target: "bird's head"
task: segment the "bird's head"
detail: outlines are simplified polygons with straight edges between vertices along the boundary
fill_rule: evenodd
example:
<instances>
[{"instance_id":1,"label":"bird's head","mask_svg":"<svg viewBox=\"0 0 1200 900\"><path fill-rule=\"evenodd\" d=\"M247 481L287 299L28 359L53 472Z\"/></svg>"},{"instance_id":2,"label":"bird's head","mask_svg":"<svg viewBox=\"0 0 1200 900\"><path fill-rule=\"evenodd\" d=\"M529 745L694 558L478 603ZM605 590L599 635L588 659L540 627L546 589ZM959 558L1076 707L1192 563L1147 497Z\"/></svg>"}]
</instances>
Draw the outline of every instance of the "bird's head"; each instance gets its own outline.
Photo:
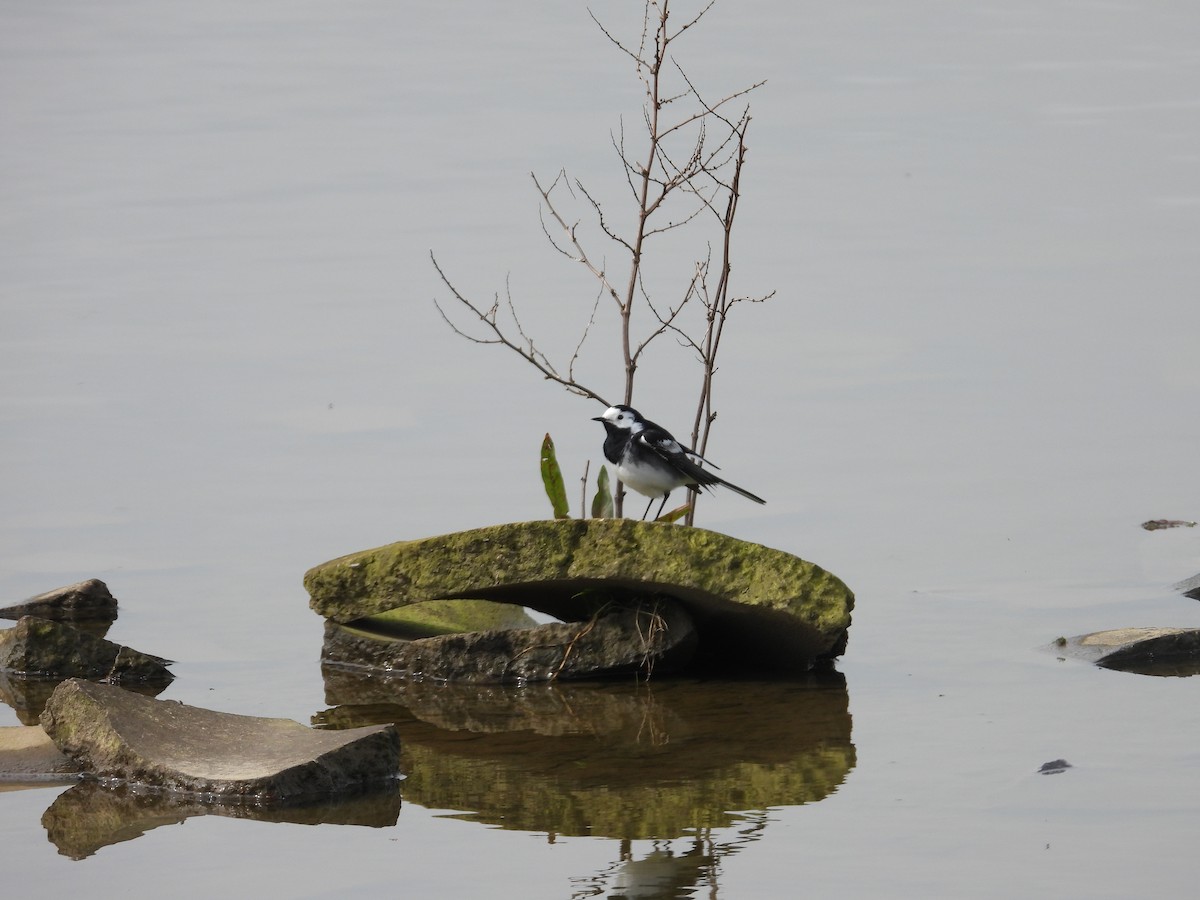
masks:
<instances>
[{"instance_id":1,"label":"bird's head","mask_svg":"<svg viewBox=\"0 0 1200 900\"><path fill-rule=\"evenodd\" d=\"M643 420L637 411L627 405L615 405L608 408L602 416L593 419L602 423L608 430L639 431L643 428Z\"/></svg>"}]
</instances>

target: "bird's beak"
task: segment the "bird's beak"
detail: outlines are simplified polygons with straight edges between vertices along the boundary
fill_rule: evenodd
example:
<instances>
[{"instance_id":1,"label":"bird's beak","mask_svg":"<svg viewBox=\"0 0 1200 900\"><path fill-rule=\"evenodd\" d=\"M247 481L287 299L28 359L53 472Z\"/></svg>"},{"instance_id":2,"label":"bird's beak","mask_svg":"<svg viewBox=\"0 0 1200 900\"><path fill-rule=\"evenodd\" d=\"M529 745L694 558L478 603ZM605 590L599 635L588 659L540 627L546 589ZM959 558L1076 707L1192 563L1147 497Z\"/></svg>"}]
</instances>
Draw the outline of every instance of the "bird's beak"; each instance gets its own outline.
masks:
<instances>
[{"instance_id":1,"label":"bird's beak","mask_svg":"<svg viewBox=\"0 0 1200 900\"><path fill-rule=\"evenodd\" d=\"M603 422L605 421L604 417L600 416L602 417L593 417L592 420L594 421Z\"/></svg>"}]
</instances>

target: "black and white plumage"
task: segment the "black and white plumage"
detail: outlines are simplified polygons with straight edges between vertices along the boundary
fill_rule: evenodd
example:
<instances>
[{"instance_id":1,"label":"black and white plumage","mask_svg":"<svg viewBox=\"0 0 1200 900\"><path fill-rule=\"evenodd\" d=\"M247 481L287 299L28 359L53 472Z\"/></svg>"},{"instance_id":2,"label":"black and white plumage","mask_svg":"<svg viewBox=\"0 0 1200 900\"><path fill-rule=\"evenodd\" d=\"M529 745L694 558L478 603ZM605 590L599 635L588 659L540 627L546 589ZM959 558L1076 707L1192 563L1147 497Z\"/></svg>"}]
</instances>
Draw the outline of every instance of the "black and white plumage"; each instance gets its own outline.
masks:
<instances>
[{"instance_id":1,"label":"black and white plumage","mask_svg":"<svg viewBox=\"0 0 1200 900\"><path fill-rule=\"evenodd\" d=\"M760 504L766 503L762 498L705 470L701 464L708 462L692 450L681 445L666 429L644 418L634 409L625 405L615 405L608 408L602 416L593 418L605 427L604 455L615 467L619 480L634 490L650 498L643 521L656 498L662 498L658 515L662 514L667 498L674 489L683 486L712 488L720 484Z\"/></svg>"}]
</instances>

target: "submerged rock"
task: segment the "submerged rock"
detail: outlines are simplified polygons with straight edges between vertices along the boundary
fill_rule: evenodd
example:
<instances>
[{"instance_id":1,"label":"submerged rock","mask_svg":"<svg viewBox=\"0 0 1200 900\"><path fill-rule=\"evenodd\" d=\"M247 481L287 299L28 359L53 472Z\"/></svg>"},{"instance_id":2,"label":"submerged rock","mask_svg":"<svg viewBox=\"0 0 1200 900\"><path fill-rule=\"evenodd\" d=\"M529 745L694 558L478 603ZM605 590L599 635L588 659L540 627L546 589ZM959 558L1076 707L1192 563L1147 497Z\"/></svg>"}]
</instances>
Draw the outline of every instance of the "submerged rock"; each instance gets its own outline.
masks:
<instances>
[{"instance_id":1,"label":"submerged rock","mask_svg":"<svg viewBox=\"0 0 1200 900\"><path fill-rule=\"evenodd\" d=\"M325 662L378 669L414 677L473 683L542 681L608 676L628 672L674 671L690 659L697 639L689 617L677 603L663 600L636 608L613 608L586 622L548 624L521 630L495 630L400 641L327 622L322 657Z\"/></svg>"},{"instance_id":2,"label":"submerged rock","mask_svg":"<svg viewBox=\"0 0 1200 900\"><path fill-rule=\"evenodd\" d=\"M1175 584L1174 589L1179 591L1190 598L1200 600L1200 573Z\"/></svg>"},{"instance_id":3,"label":"submerged rock","mask_svg":"<svg viewBox=\"0 0 1200 900\"><path fill-rule=\"evenodd\" d=\"M424 601L469 598L491 600L529 607L568 622L588 621L615 590L640 598L667 596L681 603L693 621L698 638L698 660L703 668L801 670L844 653L854 596L839 579L815 565L790 554L709 531L660 523L596 519L541 521L509 524L394 544L342 557L312 569L304 577L314 611L341 624Z\"/></svg>"},{"instance_id":4,"label":"submerged rock","mask_svg":"<svg viewBox=\"0 0 1200 900\"><path fill-rule=\"evenodd\" d=\"M1038 769L1038 773L1046 775L1055 774L1060 774L1073 767L1067 760L1059 758L1042 764Z\"/></svg>"},{"instance_id":5,"label":"submerged rock","mask_svg":"<svg viewBox=\"0 0 1200 900\"><path fill-rule=\"evenodd\" d=\"M0 631L0 669L25 674L70 677L102 678L114 682L125 680L148 681L170 681L173 677L166 667L172 662L92 635L68 624L26 615L12 628Z\"/></svg>"},{"instance_id":6,"label":"submerged rock","mask_svg":"<svg viewBox=\"0 0 1200 900\"><path fill-rule=\"evenodd\" d=\"M1069 654L1107 668L1140 674L1166 676L1186 676L1200 674L1200 628L1186 628L1142 627L1110 630L1069 638L1060 638L1053 647L1057 652Z\"/></svg>"},{"instance_id":7,"label":"submerged rock","mask_svg":"<svg viewBox=\"0 0 1200 900\"><path fill-rule=\"evenodd\" d=\"M55 589L28 599L23 602L0 609L0 618L18 619L24 616L36 616L47 619L77 621L97 621L111 622L117 618L117 602L104 582L94 578Z\"/></svg>"},{"instance_id":8,"label":"submerged rock","mask_svg":"<svg viewBox=\"0 0 1200 900\"><path fill-rule=\"evenodd\" d=\"M399 771L399 738L393 726L375 726L342 731L318 731L291 720L234 715L172 702L146 698L114 686L73 679L59 685L41 717L42 726L61 751L76 761L88 774L145 787L227 801L251 800L264 803L291 803L353 791L396 777Z\"/></svg>"}]
</instances>

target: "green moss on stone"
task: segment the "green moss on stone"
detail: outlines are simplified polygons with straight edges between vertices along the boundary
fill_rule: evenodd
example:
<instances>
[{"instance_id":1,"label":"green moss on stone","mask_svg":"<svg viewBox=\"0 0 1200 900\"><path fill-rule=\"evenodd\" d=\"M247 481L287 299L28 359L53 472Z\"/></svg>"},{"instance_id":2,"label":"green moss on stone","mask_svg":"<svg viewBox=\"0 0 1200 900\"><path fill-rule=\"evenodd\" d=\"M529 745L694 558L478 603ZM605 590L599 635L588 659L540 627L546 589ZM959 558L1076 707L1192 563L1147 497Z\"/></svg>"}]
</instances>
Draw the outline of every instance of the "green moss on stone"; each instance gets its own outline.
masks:
<instances>
[{"instance_id":1,"label":"green moss on stone","mask_svg":"<svg viewBox=\"0 0 1200 900\"><path fill-rule=\"evenodd\" d=\"M663 593L681 600L699 624L749 655L761 650L816 659L841 653L849 625L854 596L838 578L818 566L788 553L702 529L627 520L553 520L501 525L389 545L341 557L310 570L304 578L314 610L329 619L347 622L430 600L477 598L528 606L565 620L585 618L594 610L587 598L591 588L607 585L648 594Z\"/></svg>"},{"instance_id":2,"label":"green moss on stone","mask_svg":"<svg viewBox=\"0 0 1200 900\"><path fill-rule=\"evenodd\" d=\"M526 629L538 624L519 606L482 600L429 600L385 611L369 617L364 624L369 629L407 638L417 638L457 633L507 629Z\"/></svg>"}]
</instances>

